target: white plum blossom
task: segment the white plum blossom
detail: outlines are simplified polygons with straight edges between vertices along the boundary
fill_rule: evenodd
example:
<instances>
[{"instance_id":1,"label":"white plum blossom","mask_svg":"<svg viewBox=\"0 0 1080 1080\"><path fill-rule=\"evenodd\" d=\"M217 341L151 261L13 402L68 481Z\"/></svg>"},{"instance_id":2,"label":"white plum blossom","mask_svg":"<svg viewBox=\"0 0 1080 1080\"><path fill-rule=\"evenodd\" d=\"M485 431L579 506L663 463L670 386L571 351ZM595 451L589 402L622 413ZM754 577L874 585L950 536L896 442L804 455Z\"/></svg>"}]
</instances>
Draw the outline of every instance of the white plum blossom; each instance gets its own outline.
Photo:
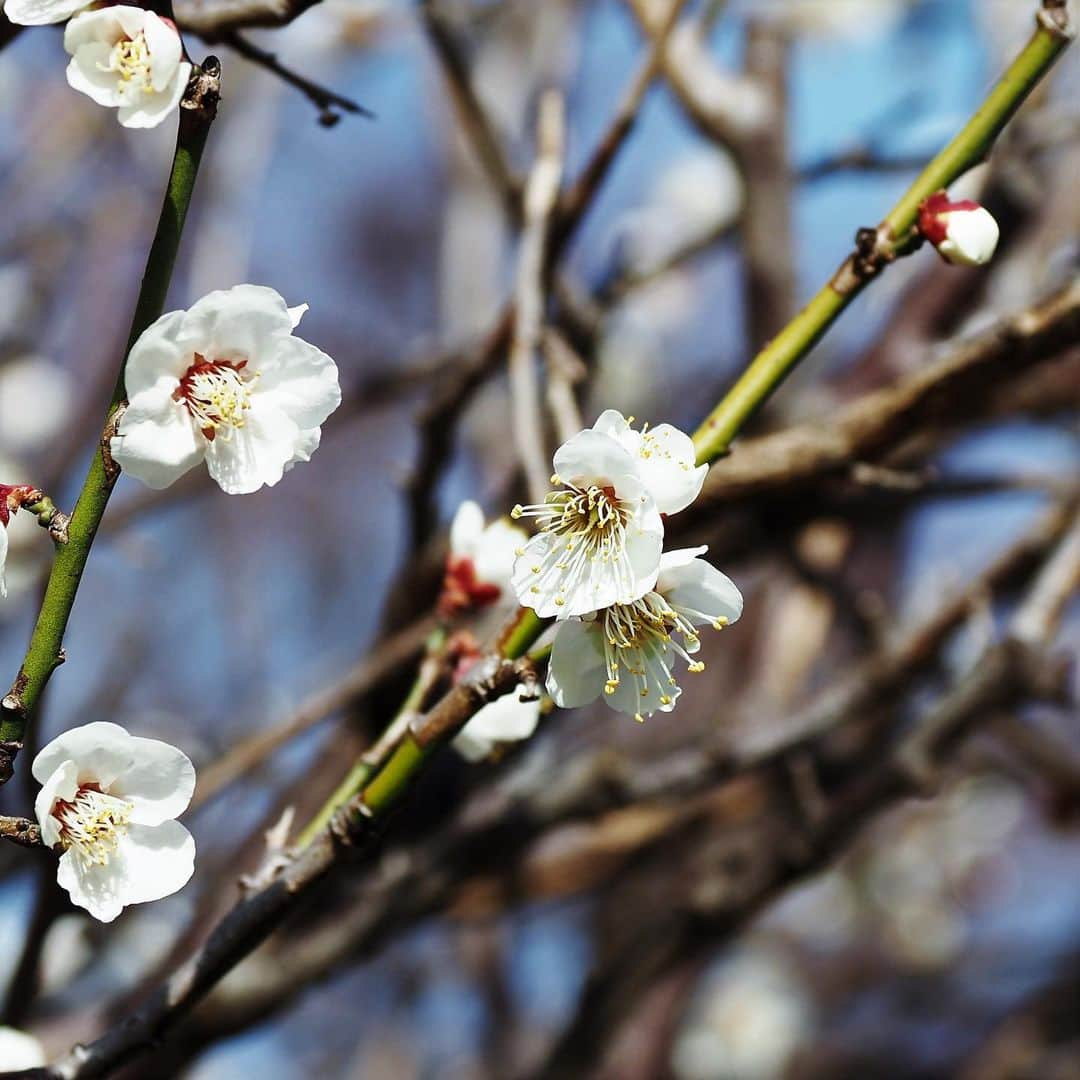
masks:
<instances>
[{"instance_id":1,"label":"white plum blossom","mask_svg":"<svg viewBox=\"0 0 1080 1080\"><path fill-rule=\"evenodd\" d=\"M43 785L34 805L44 844L61 851L57 882L70 893L71 900L102 922L113 921L127 905L160 899L181 889L193 874L195 846L189 831L174 819L187 808L195 787L195 770L185 754L163 741L133 736L120 726L109 722L95 722L64 732L40 751L32 764L33 777Z\"/></svg>"},{"instance_id":2,"label":"white plum blossom","mask_svg":"<svg viewBox=\"0 0 1080 1080\"><path fill-rule=\"evenodd\" d=\"M565 618L586 613L611 604L631 602L649 590L655 582L664 532L660 511L640 475L634 457L615 438L595 430L582 431L555 451L553 483L561 488L548 494L544 503L514 508L512 517L536 516L542 529L518 553L511 582L520 603L534 609L539 616Z\"/></svg>"},{"instance_id":3,"label":"white plum blossom","mask_svg":"<svg viewBox=\"0 0 1080 1080\"><path fill-rule=\"evenodd\" d=\"M0 1073L13 1072L25 1069L39 1068L45 1066L47 1062L43 1047L39 1041L31 1035L10 1027L0 1026Z\"/></svg>"},{"instance_id":4,"label":"white plum blossom","mask_svg":"<svg viewBox=\"0 0 1080 1080\"><path fill-rule=\"evenodd\" d=\"M486 524L478 503L468 500L460 505L451 526L443 590L439 603L440 612L446 617L487 607L498 602L509 589L517 550L527 541L526 532L501 518Z\"/></svg>"},{"instance_id":5,"label":"white plum blossom","mask_svg":"<svg viewBox=\"0 0 1080 1080\"><path fill-rule=\"evenodd\" d=\"M453 739L451 745L468 761L478 761L488 757L499 743L518 741L529 738L536 729L541 713L541 702L537 696L523 701L520 696L522 687L489 703L478 712Z\"/></svg>"},{"instance_id":6,"label":"white plum blossom","mask_svg":"<svg viewBox=\"0 0 1080 1080\"><path fill-rule=\"evenodd\" d=\"M669 424L636 432L617 410L606 410L591 428L571 438L555 453L553 483L562 489L550 492L543 503L514 508L513 517L531 516L537 518L543 530L519 551L512 582L519 601L542 617L571 618L615 604L630 604L653 588L660 563L664 527L661 515L675 514L693 502L700 490L708 466L696 466L692 439Z\"/></svg>"},{"instance_id":7,"label":"white plum blossom","mask_svg":"<svg viewBox=\"0 0 1080 1080\"><path fill-rule=\"evenodd\" d=\"M289 308L276 290L247 284L206 295L187 310L168 313L157 320L136 341L127 360L124 379L129 402L111 444L111 454L124 471L157 489L166 487L205 459L211 477L229 494L247 493L276 484L295 463L308 460L320 443L321 425L342 401L336 365L328 355L292 334L307 306Z\"/></svg>"},{"instance_id":8,"label":"white plum blossom","mask_svg":"<svg viewBox=\"0 0 1080 1080\"><path fill-rule=\"evenodd\" d=\"M690 505L701 491L708 465L695 466L696 451L689 436L668 424L662 424L650 430L646 423L639 432L631 427L632 418L628 419L615 409L603 411L592 429L608 435L621 444L635 460L638 472L661 513L665 515L675 514Z\"/></svg>"},{"instance_id":9,"label":"white plum blossom","mask_svg":"<svg viewBox=\"0 0 1080 1080\"><path fill-rule=\"evenodd\" d=\"M657 711L671 711L681 691L672 670L677 658L684 660L692 673L702 671L705 664L692 658L701 646L695 627L709 625L718 630L737 621L742 611L742 595L731 580L700 557L707 549L703 547L667 552L662 557L655 589L629 604L615 604L585 618L558 623L548 670L547 690L556 704L563 707L583 706L602 695L610 707L640 719Z\"/></svg>"},{"instance_id":10,"label":"white plum blossom","mask_svg":"<svg viewBox=\"0 0 1080 1080\"><path fill-rule=\"evenodd\" d=\"M951 201L945 192L939 192L924 200L919 213L919 231L930 241L945 260L952 264L974 266L988 263L995 252L999 237L999 227L993 216L977 202L967 199Z\"/></svg>"},{"instance_id":11,"label":"white plum blossom","mask_svg":"<svg viewBox=\"0 0 1080 1080\"><path fill-rule=\"evenodd\" d=\"M67 80L70 86L103 106L117 108L120 125L130 128L147 128L157 126L179 106L191 75L192 65L184 60L181 38L174 24L143 8L126 5L113 5L85 12L72 19L65 28L64 48L72 57L67 69Z\"/></svg>"},{"instance_id":12,"label":"white plum blossom","mask_svg":"<svg viewBox=\"0 0 1080 1080\"><path fill-rule=\"evenodd\" d=\"M88 0L4 0L3 13L11 23L21 25L44 25L64 22L87 6Z\"/></svg>"}]
</instances>

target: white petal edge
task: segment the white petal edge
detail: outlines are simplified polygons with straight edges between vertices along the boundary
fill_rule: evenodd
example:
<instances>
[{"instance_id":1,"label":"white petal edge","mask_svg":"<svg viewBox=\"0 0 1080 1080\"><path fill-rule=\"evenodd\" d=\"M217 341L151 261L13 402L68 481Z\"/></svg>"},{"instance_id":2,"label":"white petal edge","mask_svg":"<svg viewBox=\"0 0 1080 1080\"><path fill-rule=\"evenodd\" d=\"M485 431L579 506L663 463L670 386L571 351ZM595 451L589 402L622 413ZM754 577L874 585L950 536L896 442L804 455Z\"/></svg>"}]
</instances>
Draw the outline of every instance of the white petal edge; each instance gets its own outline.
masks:
<instances>
[{"instance_id":1,"label":"white petal edge","mask_svg":"<svg viewBox=\"0 0 1080 1080\"><path fill-rule=\"evenodd\" d=\"M42 1044L31 1035L10 1027L0 1026L0 1065L6 1071L16 1071L43 1067L48 1063Z\"/></svg>"},{"instance_id":2,"label":"white petal edge","mask_svg":"<svg viewBox=\"0 0 1080 1080\"><path fill-rule=\"evenodd\" d=\"M6 0L4 7L4 14L10 22L20 25L47 25L65 21L87 6L83 0L19 0Z\"/></svg>"},{"instance_id":3,"label":"white petal edge","mask_svg":"<svg viewBox=\"0 0 1080 1080\"><path fill-rule=\"evenodd\" d=\"M451 524L449 540L450 551L453 555L461 557L471 557L475 554L477 546L484 529L485 523L482 509L475 501L467 500L460 504Z\"/></svg>"},{"instance_id":4,"label":"white petal edge","mask_svg":"<svg viewBox=\"0 0 1080 1080\"><path fill-rule=\"evenodd\" d=\"M606 676L601 634L603 629L597 621L587 622L574 619L557 624L546 680L546 689L556 705L566 708L578 707L592 702L603 693Z\"/></svg>"},{"instance_id":5,"label":"white petal edge","mask_svg":"<svg viewBox=\"0 0 1080 1080\"><path fill-rule=\"evenodd\" d=\"M132 758L128 767L118 774L109 791L133 805L130 821L141 825L154 826L179 816L188 806L195 789L196 775L194 767L188 756L176 747L161 740L135 736L130 736Z\"/></svg>"},{"instance_id":6,"label":"white petal edge","mask_svg":"<svg viewBox=\"0 0 1080 1080\"><path fill-rule=\"evenodd\" d=\"M197 429L183 405L172 400L168 379L161 379L157 385L134 396L120 421L117 435L109 442L112 456L125 472L152 488L160 490L169 486L203 460L207 449L207 440Z\"/></svg>"},{"instance_id":7,"label":"white petal edge","mask_svg":"<svg viewBox=\"0 0 1080 1080\"><path fill-rule=\"evenodd\" d=\"M72 760L65 760L46 778L35 800L35 816L42 833L42 839L45 846L52 848L60 841L60 825L51 812L56 800L72 801L76 795L79 785L77 764Z\"/></svg>"},{"instance_id":8,"label":"white petal edge","mask_svg":"<svg viewBox=\"0 0 1080 1080\"><path fill-rule=\"evenodd\" d=\"M690 616L696 625L707 625L721 618L731 625L740 618L743 610L743 598L738 588L730 578L701 558L695 558L688 562L665 570L662 581L658 581L658 588L670 605Z\"/></svg>"},{"instance_id":9,"label":"white petal edge","mask_svg":"<svg viewBox=\"0 0 1080 1080\"><path fill-rule=\"evenodd\" d=\"M297 446L303 443L303 434L291 419L254 397L252 407L248 412L244 427L234 430L229 439L220 437L207 444L206 461L210 475L226 494L250 494L265 486L273 486L281 480L287 466L293 462Z\"/></svg>"},{"instance_id":10,"label":"white petal edge","mask_svg":"<svg viewBox=\"0 0 1080 1080\"><path fill-rule=\"evenodd\" d=\"M32 776L43 785L66 760L75 761L78 767L78 779L80 783L91 781L99 784L106 792L116 779L132 763L134 738L122 726L106 721L96 721L67 730L56 737L38 752L31 766Z\"/></svg>"},{"instance_id":11,"label":"white petal edge","mask_svg":"<svg viewBox=\"0 0 1080 1080\"><path fill-rule=\"evenodd\" d=\"M111 922L130 904L152 901L174 893L185 885L194 871L195 843L189 832L176 821L168 821L156 826L132 824L105 865L87 864L72 851L65 852L59 862L57 880L61 887L68 891L72 901L101 922Z\"/></svg>"}]
</instances>

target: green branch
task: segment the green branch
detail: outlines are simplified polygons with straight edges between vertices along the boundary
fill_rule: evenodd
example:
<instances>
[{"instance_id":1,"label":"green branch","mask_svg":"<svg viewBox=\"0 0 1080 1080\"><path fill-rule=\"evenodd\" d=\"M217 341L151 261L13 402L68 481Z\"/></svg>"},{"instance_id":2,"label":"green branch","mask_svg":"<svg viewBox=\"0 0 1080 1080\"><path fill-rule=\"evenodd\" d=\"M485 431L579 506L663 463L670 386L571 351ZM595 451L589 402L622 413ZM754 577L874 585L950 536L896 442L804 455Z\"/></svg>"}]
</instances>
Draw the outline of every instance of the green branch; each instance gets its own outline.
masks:
<instances>
[{"instance_id":1,"label":"green branch","mask_svg":"<svg viewBox=\"0 0 1080 1080\"><path fill-rule=\"evenodd\" d=\"M920 203L932 194L951 185L957 178L983 160L995 138L1073 39L1062 9L1043 8L1034 34L976 112L954 139L931 161L876 230L865 231L866 242L844 262L833 277L782 332L764 347L693 436L699 463L710 462L727 453L733 438L793 369L804 358L856 296L895 257L910 248Z\"/></svg>"},{"instance_id":2,"label":"green branch","mask_svg":"<svg viewBox=\"0 0 1080 1080\"><path fill-rule=\"evenodd\" d=\"M107 442L125 394L123 364L106 415L101 443L94 455L69 523L67 543L59 545L31 639L17 678L0 705L0 785L10 779L14 760L52 672L64 661L63 640L80 582L97 532L119 472L107 454ZM219 66L215 58L208 58L189 86L180 114L176 149L162 210L147 262L133 318L125 356L141 333L162 313L206 138L215 114L219 81Z\"/></svg>"},{"instance_id":3,"label":"green branch","mask_svg":"<svg viewBox=\"0 0 1080 1080\"><path fill-rule=\"evenodd\" d=\"M708 463L725 454L738 431L775 390L790 371L807 354L862 288L911 243L919 206L926 197L947 186L982 159L995 138L1072 39L1065 19L1043 8L1035 34L960 133L930 162L876 231L871 229L862 247L848 258L830 281L758 355L693 436L699 464ZM398 803L442 740L421 745L407 728L377 772L361 759L302 834L301 845L307 845L333 818L337 810L349 806L353 817L379 817ZM548 623L523 607L500 641L497 649L504 659L519 660L534 645Z\"/></svg>"}]
</instances>

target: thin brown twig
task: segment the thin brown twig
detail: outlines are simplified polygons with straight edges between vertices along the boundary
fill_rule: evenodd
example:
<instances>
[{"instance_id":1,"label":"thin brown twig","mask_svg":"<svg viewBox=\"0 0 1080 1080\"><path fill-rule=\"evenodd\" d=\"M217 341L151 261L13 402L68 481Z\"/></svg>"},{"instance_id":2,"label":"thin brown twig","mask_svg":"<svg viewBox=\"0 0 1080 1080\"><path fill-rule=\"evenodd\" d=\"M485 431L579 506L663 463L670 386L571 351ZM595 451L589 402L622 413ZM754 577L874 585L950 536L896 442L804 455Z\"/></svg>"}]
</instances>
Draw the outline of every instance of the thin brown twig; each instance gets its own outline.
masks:
<instances>
[{"instance_id":1,"label":"thin brown twig","mask_svg":"<svg viewBox=\"0 0 1080 1080\"><path fill-rule=\"evenodd\" d=\"M43 847L40 829L36 823L26 818L5 816L0 815L0 838L25 847Z\"/></svg>"},{"instance_id":2,"label":"thin brown twig","mask_svg":"<svg viewBox=\"0 0 1080 1080\"><path fill-rule=\"evenodd\" d=\"M420 11L424 27L442 70L460 123L481 165L501 199L508 219L515 224L520 221L522 210L521 198L523 185L508 161L491 115L481 102L470 75L467 61L453 33L433 0L421 0Z\"/></svg>"},{"instance_id":3,"label":"thin brown twig","mask_svg":"<svg viewBox=\"0 0 1080 1080\"><path fill-rule=\"evenodd\" d=\"M565 136L564 102L558 91L549 90L541 98L538 115L536 159L527 181L524 197L524 227L520 244L515 301L516 315L509 357L509 371L514 435L531 502L542 502L549 487L549 458L545 439L536 359L544 324L546 287L545 275L547 236L552 213L558 201L562 175Z\"/></svg>"},{"instance_id":4,"label":"thin brown twig","mask_svg":"<svg viewBox=\"0 0 1080 1080\"><path fill-rule=\"evenodd\" d=\"M343 112L360 115L373 120L375 114L360 104L325 87L283 65L275 53L255 45L234 30L221 33L219 40L250 62L267 70L298 90L314 104L319 113L319 123L327 127L335 126L340 120Z\"/></svg>"}]
</instances>

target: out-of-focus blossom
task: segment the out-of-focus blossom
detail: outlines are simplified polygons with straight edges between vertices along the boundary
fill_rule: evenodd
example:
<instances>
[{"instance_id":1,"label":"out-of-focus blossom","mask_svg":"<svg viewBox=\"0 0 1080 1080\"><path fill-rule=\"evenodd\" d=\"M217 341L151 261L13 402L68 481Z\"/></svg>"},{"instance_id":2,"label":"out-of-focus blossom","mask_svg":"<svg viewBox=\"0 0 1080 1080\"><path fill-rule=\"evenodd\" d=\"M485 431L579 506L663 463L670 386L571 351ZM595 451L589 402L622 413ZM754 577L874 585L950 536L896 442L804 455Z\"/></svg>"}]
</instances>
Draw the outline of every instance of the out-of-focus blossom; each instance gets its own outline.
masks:
<instances>
[{"instance_id":1,"label":"out-of-focus blossom","mask_svg":"<svg viewBox=\"0 0 1080 1080\"><path fill-rule=\"evenodd\" d=\"M672 1067L679 1080L774 1080L782 1075L795 1050L811 1034L813 1017L808 996L796 974L782 958L763 946L745 947L715 975L707 979L689 1019L674 1044Z\"/></svg>"},{"instance_id":2,"label":"out-of-focus blossom","mask_svg":"<svg viewBox=\"0 0 1080 1080\"><path fill-rule=\"evenodd\" d=\"M13 1028L0 1026L0 1073L12 1072L45 1066L47 1062L43 1047L37 1039L30 1035Z\"/></svg>"},{"instance_id":3,"label":"out-of-focus blossom","mask_svg":"<svg viewBox=\"0 0 1080 1080\"><path fill-rule=\"evenodd\" d=\"M74 395L71 376L65 369L43 357L28 354L0 366L0 445L12 454L32 453L45 447L64 428L71 416Z\"/></svg>"},{"instance_id":4,"label":"out-of-focus blossom","mask_svg":"<svg viewBox=\"0 0 1080 1080\"><path fill-rule=\"evenodd\" d=\"M440 611L445 617L485 608L496 603L509 589L517 551L527 542L525 531L500 518L485 525L482 509L475 502L468 500L461 504L452 523L450 533L450 550L447 559L443 590L439 604Z\"/></svg>"},{"instance_id":5,"label":"out-of-focus blossom","mask_svg":"<svg viewBox=\"0 0 1080 1080\"><path fill-rule=\"evenodd\" d=\"M945 192L937 192L922 203L919 214L919 231L930 241L945 260L953 264L974 266L988 263L995 252L999 237L999 228L993 216L978 203L968 199L951 201Z\"/></svg>"},{"instance_id":6,"label":"out-of-focus blossom","mask_svg":"<svg viewBox=\"0 0 1080 1080\"><path fill-rule=\"evenodd\" d=\"M81 914L72 913L58 917L52 924L46 936L41 955L41 981L42 991L47 994L65 989L79 973L84 970L96 953L90 939L91 924Z\"/></svg>"},{"instance_id":7,"label":"out-of-focus blossom","mask_svg":"<svg viewBox=\"0 0 1080 1080\"><path fill-rule=\"evenodd\" d=\"M742 0L741 7L758 18L772 18L795 34L842 38L853 40L872 38L886 33L895 27L902 18L910 0Z\"/></svg>"},{"instance_id":8,"label":"out-of-focus blossom","mask_svg":"<svg viewBox=\"0 0 1080 1080\"><path fill-rule=\"evenodd\" d=\"M712 149L683 156L666 169L646 205L625 216L619 227L620 253L635 270L646 271L661 263L683 246L726 229L736 222L741 212L745 194L742 176L729 152Z\"/></svg>"},{"instance_id":9,"label":"out-of-focus blossom","mask_svg":"<svg viewBox=\"0 0 1080 1080\"><path fill-rule=\"evenodd\" d=\"M34 292L30 274L26 266L20 263L10 263L0 267L0 338L16 337L31 320L34 306ZM4 71L0 69L0 101L6 102L16 96L15 82L8 88Z\"/></svg>"},{"instance_id":10,"label":"out-of-focus blossom","mask_svg":"<svg viewBox=\"0 0 1080 1080\"><path fill-rule=\"evenodd\" d=\"M64 48L73 57L67 69L67 79L70 86L103 106L117 108L120 125L131 128L145 128L157 126L178 107L190 77L192 65L184 60L182 42L174 24L145 9L126 5L115 5L89 11L74 17L65 29Z\"/></svg>"},{"instance_id":11,"label":"out-of-focus blossom","mask_svg":"<svg viewBox=\"0 0 1080 1080\"><path fill-rule=\"evenodd\" d=\"M104 923L114 920L125 906L159 899L182 889L193 873L195 846L189 831L174 819L188 807L195 785L195 771L189 759L178 749L162 741L132 736L121 726L106 722L95 722L66 731L43 748L34 759L31 772L42 787L34 805L45 845L61 850L57 882L68 891L73 902Z\"/></svg>"},{"instance_id":12,"label":"out-of-focus blossom","mask_svg":"<svg viewBox=\"0 0 1080 1080\"><path fill-rule=\"evenodd\" d=\"M640 719L657 711L671 711L681 691L672 670L677 658L684 660L692 673L702 671L705 664L692 658L701 646L695 627L709 624L718 630L738 620L742 611L742 596L732 581L700 557L707 549L703 547L669 552L662 555L656 589L630 604L615 604L587 618L564 621L557 628L547 675L547 689L556 704L565 707L583 706L602 695L610 707Z\"/></svg>"},{"instance_id":13,"label":"out-of-focus blossom","mask_svg":"<svg viewBox=\"0 0 1080 1080\"><path fill-rule=\"evenodd\" d=\"M88 0L5 0L3 8L4 14L10 22L20 25L43 25L63 22L87 6Z\"/></svg>"},{"instance_id":14,"label":"out-of-focus blossom","mask_svg":"<svg viewBox=\"0 0 1080 1080\"><path fill-rule=\"evenodd\" d=\"M477 761L487 757L498 744L528 739L536 729L541 713L541 701L537 698L522 701L519 689L495 700L482 708L454 738L451 745L469 761Z\"/></svg>"},{"instance_id":15,"label":"out-of-focus blossom","mask_svg":"<svg viewBox=\"0 0 1080 1080\"><path fill-rule=\"evenodd\" d=\"M128 357L124 378L129 401L110 450L123 469L153 488L165 488L205 459L210 474L225 492L238 495L276 484L296 462L308 461L320 443L321 425L341 402L337 368L330 356L292 334L307 306L289 308L273 288L242 284L229 290L212 292L186 310L165 314L140 335Z\"/></svg>"}]
</instances>

